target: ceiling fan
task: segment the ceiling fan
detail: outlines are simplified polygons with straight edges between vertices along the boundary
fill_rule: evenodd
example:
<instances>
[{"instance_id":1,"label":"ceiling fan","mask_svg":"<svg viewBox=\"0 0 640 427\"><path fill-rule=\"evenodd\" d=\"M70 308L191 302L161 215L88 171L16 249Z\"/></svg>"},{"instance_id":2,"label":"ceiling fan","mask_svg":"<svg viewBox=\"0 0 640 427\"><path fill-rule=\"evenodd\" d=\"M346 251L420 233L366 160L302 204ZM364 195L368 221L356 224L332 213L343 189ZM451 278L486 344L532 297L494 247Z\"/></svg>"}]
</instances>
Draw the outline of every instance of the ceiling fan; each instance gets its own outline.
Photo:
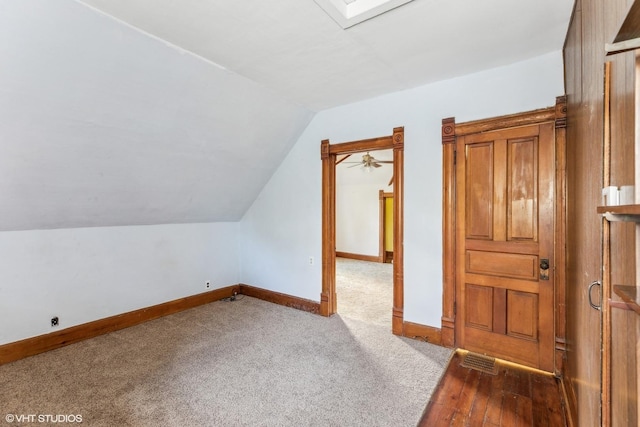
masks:
<instances>
[{"instance_id":1,"label":"ceiling fan","mask_svg":"<svg viewBox=\"0 0 640 427\"><path fill-rule=\"evenodd\" d=\"M357 161L343 162L346 163L353 163L353 165L347 167L350 168L360 166L364 168L378 168L382 166L382 164L390 164L394 162L391 160L377 160L371 155L367 152L366 154L362 155L362 161ZM347 159L351 155L348 155L343 158L339 160L336 164L340 163Z\"/></svg>"}]
</instances>

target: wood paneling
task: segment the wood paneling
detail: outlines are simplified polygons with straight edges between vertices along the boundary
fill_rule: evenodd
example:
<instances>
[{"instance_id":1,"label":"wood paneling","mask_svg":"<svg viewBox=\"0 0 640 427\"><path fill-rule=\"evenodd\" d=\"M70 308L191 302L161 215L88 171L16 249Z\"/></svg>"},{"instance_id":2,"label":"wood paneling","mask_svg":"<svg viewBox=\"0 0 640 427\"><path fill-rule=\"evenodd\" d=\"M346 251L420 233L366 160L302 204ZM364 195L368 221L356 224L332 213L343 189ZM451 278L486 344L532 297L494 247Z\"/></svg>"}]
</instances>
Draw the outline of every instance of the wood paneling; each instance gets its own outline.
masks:
<instances>
[{"instance_id":1,"label":"wood paneling","mask_svg":"<svg viewBox=\"0 0 640 427\"><path fill-rule=\"evenodd\" d=\"M537 218L538 191L537 186L538 155L537 150L538 143L537 138L509 140L507 150L508 178L507 209L507 240L538 241L537 230L538 223Z\"/></svg>"},{"instance_id":2,"label":"wood paneling","mask_svg":"<svg viewBox=\"0 0 640 427\"><path fill-rule=\"evenodd\" d=\"M488 275L523 279L536 280L538 272L538 257L530 254L522 254L474 251L468 249L467 254L467 271L470 273L476 273Z\"/></svg>"},{"instance_id":3,"label":"wood paneling","mask_svg":"<svg viewBox=\"0 0 640 427\"><path fill-rule=\"evenodd\" d=\"M466 154L470 166L466 170L466 180L472 188L466 195L466 225L465 229L467 238L476 239L483 239L490 240L493 236L492 228L493 224L493 185L494 181L493 170L493 143L488 144L480 144L468 146Z\"/></svg>"},{"instance_id":4,"label":"wood paneling","mask_svg":"<svg viewBox=\"0 0 640 427\"><path fill-rule=\"evenodd\" d=\"M479 329L487 331L493 331L493 287L468 284L465 288L465 298L469 306L465 312L465 324L467 327Z\"/></svg>"},{"instance_id":5,"label":"wood paneling","mask_svg":"<svg viewBox=\"0 0 640 427\"><path fill-rule=\"evenodd\" d=\"M509 308L507 315L507 335L523 339L538 340L537 328L538 324L537 320L538 312L538 295L534 293L513 291L514 290L507 290L507 305Z\"/></svg>"},{"instance_id":6,"label":"wood paneling","mask_svg":"<svg viewBox=\"0 0 640 427\"><path fill-rule=\"evenodd\" d=\"M566 88L568 97L567 160L568 225L567 230L567 263L566 316L567 354L564 379L573 420L576 425L637 425L637 358L636 354L637 322L628 323L628 313L610 308L607 302L611 297L611 284L635 282L635 225L627 223L605 223L596 212L601 188L608 183L619 186L634 183L635 107L635 60L633 51L605 58L604 44L612 42L632 1L628 0L577 0L564 51ZM601 313L588 305L586 289L593 280L602 280L604 305ZM610 60L610 88L603 87L606 60ZM600 341L601 323L604 342ZM610 102L605 102L605 92ZM603 348L604 358L599 357Z\"/></svg>"}]
</instances>

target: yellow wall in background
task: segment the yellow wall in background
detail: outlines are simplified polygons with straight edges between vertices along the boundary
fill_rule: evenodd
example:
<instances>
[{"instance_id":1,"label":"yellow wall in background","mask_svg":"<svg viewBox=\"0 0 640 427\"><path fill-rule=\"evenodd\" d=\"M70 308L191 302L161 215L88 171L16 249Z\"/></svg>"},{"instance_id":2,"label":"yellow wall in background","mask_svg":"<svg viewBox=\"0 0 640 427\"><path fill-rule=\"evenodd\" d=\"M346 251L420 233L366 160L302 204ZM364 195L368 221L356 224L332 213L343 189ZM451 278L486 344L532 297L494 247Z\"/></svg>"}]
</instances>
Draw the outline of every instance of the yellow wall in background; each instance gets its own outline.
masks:
<instances>
[{"instance_id":1,"label":"yellow wall in background","mask_svg":"<svg viewBox=\"0 0 640 427\"><path fill-rule=\"evenodd\" d=\"M385 225L384 223L385 231L385 235L384 250L389 252L393 252L393 197L385 197Z\"/></svg>"}]
</instances>

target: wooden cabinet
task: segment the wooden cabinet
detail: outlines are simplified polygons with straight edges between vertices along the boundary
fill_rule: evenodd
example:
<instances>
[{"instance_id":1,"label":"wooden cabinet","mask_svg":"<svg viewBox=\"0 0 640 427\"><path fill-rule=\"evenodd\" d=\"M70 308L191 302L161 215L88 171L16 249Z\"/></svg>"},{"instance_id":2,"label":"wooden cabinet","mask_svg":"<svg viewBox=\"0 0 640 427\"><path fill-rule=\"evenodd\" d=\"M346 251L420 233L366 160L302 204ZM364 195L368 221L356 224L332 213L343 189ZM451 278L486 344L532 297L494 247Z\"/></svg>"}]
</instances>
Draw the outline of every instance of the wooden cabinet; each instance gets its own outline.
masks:
<instances>
[{"instance_id":1,"label":"wooden cabinet","mask_svg":"<svg viewBox=\"0 0 640 427\"><path fill-rule=\"evenodd\" d=\"M637 280L636 261L637 232L640 219L640 204L615 206L599 206L596 211L604 216L602 231L602 299L601 303L603 331L602 352L602 415L603 425L624 426L638 424L638 347L639 319L630 302L632 292L636 287ZM603 188L610 185L635 184L636 167L635 116L627 114L635 108L620 109L614 103L620 95L615 93L613 82L617 68L627 65L625 76L633 81L637 75L636 67L619 60L604 63L604 89ZM627 103L630 97L628 92L626 96ZM637 94L630 99L635 100Z\"/></svg>"},{"instance_id":2,"label":"wooden cabinet","mask_svg":"<svg viewBox=\"0 0 640 427\"><path fill-rule=\"evenodd\" d=\"M638 316L615 291L621 286L634 286L638 284L637 271L638 205L600 207L602 187L640 184L635 172L640 168L636 163L636 58L633 51L607 57L604 46L612 42L634 1L630 0L577 0L564 49L566 90L568 99L567 152L567 358L563 381L567 391L571 416L575 426L638 426ZM589 304L589 298L599 304L595 286L589 294L589 285L594 282L601 283L601 309L596 311Z\"/></svg>"}]
</instances>

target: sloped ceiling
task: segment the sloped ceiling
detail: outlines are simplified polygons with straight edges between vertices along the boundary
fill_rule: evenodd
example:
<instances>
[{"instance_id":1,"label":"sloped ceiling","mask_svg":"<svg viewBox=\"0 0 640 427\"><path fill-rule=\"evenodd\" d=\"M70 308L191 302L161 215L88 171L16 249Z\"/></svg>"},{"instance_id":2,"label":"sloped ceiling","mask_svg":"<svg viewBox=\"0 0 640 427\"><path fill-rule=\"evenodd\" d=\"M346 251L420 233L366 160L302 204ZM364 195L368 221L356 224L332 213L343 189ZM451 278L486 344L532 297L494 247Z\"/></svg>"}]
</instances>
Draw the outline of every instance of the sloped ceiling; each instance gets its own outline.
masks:
<instances>
[{"instance_id":1,"label":"sloped ceiling","mask_svg":"<svg viewBox=\"0 0 640 427\"><path fill-rule=\"evenodd\" d=\"M238 1L164 0L0 0L0 193L1 201L0 230L222 221L235 221L240 219L316 111L394 91L518 61L562 48L573 0L511 1L417 0L343 31L313 0Z\"/></svg>"},{"instance_id":2,"label":"sloped ceiling","mask_svg":"<svg viewBox=\"0 0 640 427\"><path fill-rule=\"evenodd\" d=\"M269 88L306 107L316 111L399 90L515 62L562 49L574 0L415 0L375 18L344 30L312 0L233 1L169 0L81 0L86 4L91 5L134 26L219 64Z\"/></svg>"}]
</instances>

